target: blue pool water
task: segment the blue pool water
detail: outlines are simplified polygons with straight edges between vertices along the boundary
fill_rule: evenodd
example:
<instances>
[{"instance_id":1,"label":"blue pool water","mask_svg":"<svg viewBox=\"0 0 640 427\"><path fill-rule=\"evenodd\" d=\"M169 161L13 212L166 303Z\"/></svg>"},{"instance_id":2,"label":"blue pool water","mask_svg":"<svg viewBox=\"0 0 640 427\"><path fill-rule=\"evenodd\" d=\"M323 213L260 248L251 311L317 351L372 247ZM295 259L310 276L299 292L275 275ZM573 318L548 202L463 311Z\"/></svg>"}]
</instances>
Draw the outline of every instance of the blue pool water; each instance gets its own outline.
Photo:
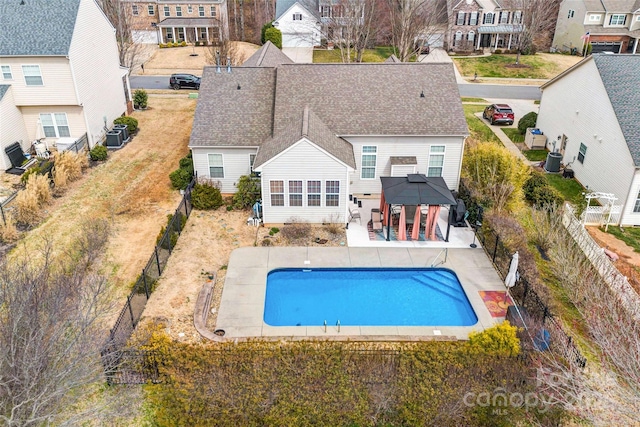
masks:
<instances>
[{"instance_id":1,"label":"blue pool water","mask_svg":"<svg viewBox=\"0 0 640 427\"><path fill-rule=\"evenodd\" d=\"M457 277L452 270L441 268L409 269L354 268L332 269L280 269L271 271L267 277L264 322L273 326L305 326L322 325L326 319L328 325L335 325L338 319L343 326L471 326L477 322L477 318Z\"/></svg>"}]
</instances>

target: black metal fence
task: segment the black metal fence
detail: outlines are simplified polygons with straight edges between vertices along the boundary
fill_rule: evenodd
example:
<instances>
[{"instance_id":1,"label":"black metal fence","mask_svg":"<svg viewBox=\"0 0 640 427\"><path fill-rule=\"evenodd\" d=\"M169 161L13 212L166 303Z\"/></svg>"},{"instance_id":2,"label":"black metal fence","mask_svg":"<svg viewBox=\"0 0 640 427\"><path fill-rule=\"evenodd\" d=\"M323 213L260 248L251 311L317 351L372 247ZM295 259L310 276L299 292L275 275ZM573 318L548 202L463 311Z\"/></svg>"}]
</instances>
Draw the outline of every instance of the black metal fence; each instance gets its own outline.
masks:
<instances>
[{"instance_id":1,"label":"black metal fence","mask_svg":"<svg viewBox=\"0 0 640 427\"><path fill-rule=\"evenodd\" d=\"M84 150L88 151L89 147L88 142L88 136L86 132L82 137L79 138L64 151L72 151L76 153L78 153Z\"/></svg>"},{"instance_id":2,"label":"black metal fence","mask_svg":"<svg viewBox=\"0 0 640 427\"><path fill-rule=\"evenodd\" d=\"M549 335L549 346L577 366L582 367L586 366L586 359L575 345L571 336L566 333L560 323L543 298L539 296L530 283L520 274L515 285L510 291L511 296L518 307L523 307L527 317L525 320L529 333L522 336L526 339L537 340L533 344L533 348L537 348L544 339L545 330ZM484 224L481 233L475 228L477 238L503 280L506 278L513 255L504 245L496 231L491 229ZM483 209L472 198L462 182L460 195L464 200L470 213L469 219L473 216L473 224L481 222Z\"/></svg>"},{"instance_id":3,"label":"black metal fence","mask_svg":"<svg viewBox=\"0 0 640 427\"><path fill-rule=\"evenodd\" d=\"M5 213L8 206L16 197L18 193L18 190L10 195L0 203L0 218L2 219L3 225L7 225L6 215Z\"/></svg>"},{"instance_id":4,"label":"black metal fence","mask_svg":"<svg viewBox=\"0 0 640 427\"><path fill-rule=\"evenodd\" d=\"M191 199L191 191L196 182L195 177L185 190L182 200L168 224L162 237L158 242L146 265L138 278L111 331L102 351L103 363L109 384L118 383L125 383L129 384L132 379L144 377L154 370L144 363L131 363L132 360L140 361L141 357L131 354L131 350L125 350L126 345L141 317L149 297L154 290L157 282L166 266L173 249L192 210ZM145 378L153 380L153 376Z\"/></svg>"}]
</instances>

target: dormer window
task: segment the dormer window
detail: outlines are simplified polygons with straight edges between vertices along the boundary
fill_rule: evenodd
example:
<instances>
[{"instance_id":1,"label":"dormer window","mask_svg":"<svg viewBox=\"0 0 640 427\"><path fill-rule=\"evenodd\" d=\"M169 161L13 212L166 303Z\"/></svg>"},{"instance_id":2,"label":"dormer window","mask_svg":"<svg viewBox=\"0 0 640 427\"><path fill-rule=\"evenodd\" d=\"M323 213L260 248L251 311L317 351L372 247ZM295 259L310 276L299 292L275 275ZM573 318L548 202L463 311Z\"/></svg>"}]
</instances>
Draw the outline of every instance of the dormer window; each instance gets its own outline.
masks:
<instances>
[{"instance_id":1,"label":"dormer window","mask_svg":"<svg viewBox=\"0 0 640 427\"><path fill-rule=\"evenodd\" d=\"M625 25L626 21L626 15L624 14L615 14L611 15L609 24L612 25Z\"/></svg>"},{"instance_id":2,"label":"dormer window","mask_svg":"<svg viewBox=\"0 0 640 427\"><path fill-rule=\"evenodd\" d=\"M293 16L293 20L295 21L297 20L301 21L302 19L302 14L300 13L294 13Z\"/></svg>"}]
</instances>

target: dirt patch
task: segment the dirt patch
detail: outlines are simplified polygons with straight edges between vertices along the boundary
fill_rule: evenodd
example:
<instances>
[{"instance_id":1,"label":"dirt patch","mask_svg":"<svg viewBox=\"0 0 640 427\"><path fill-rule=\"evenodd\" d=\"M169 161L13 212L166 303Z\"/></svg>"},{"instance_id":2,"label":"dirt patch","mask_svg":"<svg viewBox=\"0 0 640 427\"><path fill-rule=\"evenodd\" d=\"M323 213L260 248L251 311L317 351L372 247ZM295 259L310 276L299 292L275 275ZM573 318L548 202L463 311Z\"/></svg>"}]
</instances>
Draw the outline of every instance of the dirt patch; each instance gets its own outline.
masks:
<instances>
[{"instance_id":1,"label":"dirt patch","mask_svg":"<svg viewBox=\"0 0 640 427\"><path fill-rule=\"evenodd\" d=\"M176 72L180 72L201 75L204 67L215 63L215 48L211 46L186 46L182 47L156 49L149 58L144 63L144 72L138 67L133 70L134 74L155 75L168 75ZM232 51L234 52L232 61L235 66L240 65L254 53L260 46L244 42L232 42L233 46Z\"/></svg>"},{"instance_id":2,"label":"dirt patch","mask_svg":"<svg viewBox=\"0 0 640 427\"><path fill-rule=\"evenodd\" d=\"M596 242L602 247L611 250L617 254L619 258L614 264L619 271L628 278L630 283L635 290L640 294L640 279L638 270L640 267L640 253L634 252L634 249L612 235L605 232L594 226L586 227L589 233Z\"/></svg>"}]
</instances>

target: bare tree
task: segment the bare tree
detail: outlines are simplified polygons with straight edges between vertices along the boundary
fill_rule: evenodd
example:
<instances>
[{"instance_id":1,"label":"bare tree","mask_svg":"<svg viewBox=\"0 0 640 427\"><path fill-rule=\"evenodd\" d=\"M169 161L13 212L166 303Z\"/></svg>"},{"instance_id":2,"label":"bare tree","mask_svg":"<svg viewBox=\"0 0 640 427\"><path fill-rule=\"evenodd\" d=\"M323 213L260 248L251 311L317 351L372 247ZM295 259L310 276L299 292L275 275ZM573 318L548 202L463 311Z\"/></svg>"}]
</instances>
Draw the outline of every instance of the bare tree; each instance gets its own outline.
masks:
<instances>
[{"instance_id":1,"label":"bare tree","mask_svg":"<svg viewBox=\"0 0 640 427\"><path fill-rule=\"evenodd\" d=\"M517 52L516 63L519 64L520 54L525 54L534 53L542 45L548 43L549 36L553 34L557 20L557 16L561 0L513 0L512 7L516 10L521 12L522 16L522 30L516 39L516 48Z\"/></svg>"},{"instance_id":2,"label":"bare tree","mask_svg":"<svg viewBox=\"0 0 640 427\"><path fill-rule=\"evenodd\" d=\"M419 39L427 40L439 31L442 24L447 22L447 14L446 1L442 0L384 0L386 5L392 44L397 50L397 56L403 62L409 61L412 56L418 54L420 47L417 42Z\"/></svg>"},{"instance_id":3,"label":"bare tree","mask_svg":"<svg viewBox=\"0 0 640 427\"><path fill-rule=\"evenodd\" d=\"M87 400L104 381L100 352L106 298L106 281L93 270L94 263L101 254L108 235L106 222L94 221L93 225L83 227L81 236L75 243L73 252L54 256L51 245L47 244L41 252L3 262L0 269L0 420L5 426L54 425L79 425L83 420L95 419L104 406L86 404Z\"/></svg>"},{"instance_id":4,"label":"bare tree","mask_svg":"<svg viewBox=\"0 0 640 427\"><path fill-rule=\"evenodd\" d=\"M376 0L341 0L325 7L321 11L322 15L321 36L340 50L342 63L361 62L364 51L375 37L377 26L375 25L378 11Z\"/></svg>"},{"instance_id":5,"label":"bare tree","mask_svg":"<svg viewBox=\"0 0 640 427\"><path fill-rule=\"evenodd\" d=\"M139 59L142 49L142 45L134 35L133 17L130 5L120 0L100 0L99 3L108 18L116 30L116 36L119 52L120 65L128 68L130 72L143 61Z\"/></svg>"}]
</instances>

